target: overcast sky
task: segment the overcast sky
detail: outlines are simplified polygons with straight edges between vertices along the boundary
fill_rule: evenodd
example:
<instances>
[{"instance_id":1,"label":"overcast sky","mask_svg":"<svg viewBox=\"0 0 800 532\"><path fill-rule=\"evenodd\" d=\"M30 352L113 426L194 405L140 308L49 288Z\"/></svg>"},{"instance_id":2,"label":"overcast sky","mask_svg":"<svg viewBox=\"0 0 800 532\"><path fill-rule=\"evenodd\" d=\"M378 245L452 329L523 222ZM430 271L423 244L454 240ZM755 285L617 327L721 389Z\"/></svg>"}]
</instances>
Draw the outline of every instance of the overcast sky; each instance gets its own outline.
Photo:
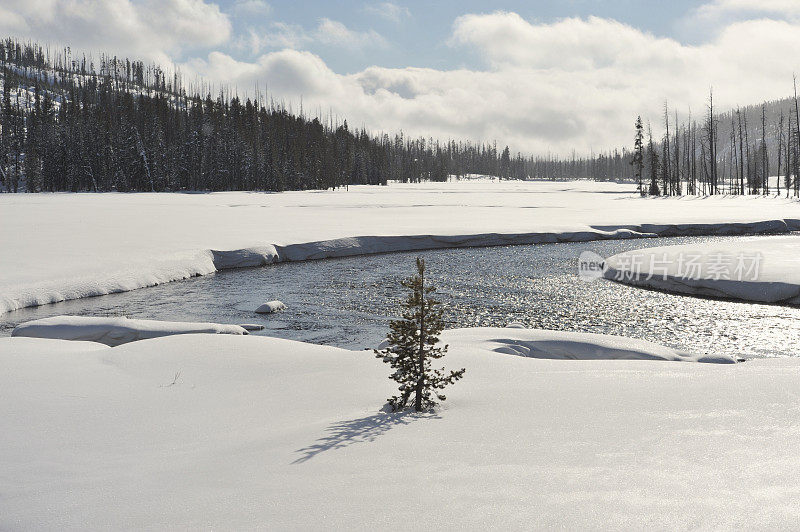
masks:
<instances>
[{"instance_id":1,"label":"overcast sky","mask_svg":"<svg viewBox=\"0 0 800 532\"><path fill-rule=\"evenodd\" d=\"M657 121L665 99L683 112L703 113L709 85L714 85L716 103L723 107L789 96L792 89L792 74L800 65L800 0L711 0L707 1L587 0L479 2L473 1L355 2L254 0L1 0L0 5L0 34L151 60L178 67L190 80L198 76L251 93L256 84L297 108L301 98L307 113L332 111L356 126L366 125L370 130L491 141L528 153L580 153L629 144L636 114Z\"/></svg>"}]
</instances>

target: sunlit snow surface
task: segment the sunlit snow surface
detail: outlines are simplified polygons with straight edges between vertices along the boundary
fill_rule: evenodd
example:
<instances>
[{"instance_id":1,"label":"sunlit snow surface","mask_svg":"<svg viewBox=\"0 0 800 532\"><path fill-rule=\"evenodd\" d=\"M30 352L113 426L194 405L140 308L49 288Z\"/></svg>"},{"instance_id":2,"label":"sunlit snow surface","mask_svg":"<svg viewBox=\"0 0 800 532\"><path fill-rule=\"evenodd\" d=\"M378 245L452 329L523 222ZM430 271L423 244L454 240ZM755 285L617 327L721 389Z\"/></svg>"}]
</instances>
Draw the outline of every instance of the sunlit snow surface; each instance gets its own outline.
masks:
<instances>
[{"instance_id":1,"label":"sunlit snow surface","mask_svg":"<svg viewBox=\"0 0 800 532\"><path fill-rule=\"evenodd\" d=\"M132 318L264 325L266 329L252 333L358 349L375 346L386 336L388 320L397 314L397 301L405 295L398 282L412 273L414 258L421 254L428 262L429 278L438 286L438 298L445 304L448 327L502 326L519 321L528 327L631 336L699 354L726 354L734 357L795 356L800 342L800 309L796 308L705 299L661 293L602 280L587 283L577 277L577 257L585 248L606 256L647 245L700 243L707 245L735 241L738 237L688 237L651 240L617 241L427 251L420 253L399 253L272 265L260 268L236 270L135 291L44 306L0 315L0 334L8 335L16 323L58 314L125 315ZM278 298L289 307L276 315L260 315L253 312L262 302ZM756 241L768 241L769 237L759 237Z\"/></svg>"},{"instance_id":2,"label":"sunlit snow surface","mask_svg":"<svg viewBox=\"0 0 800 532\"><path fill-rule=\"evenodd\" d=\"M380 408L393 389L388 367L370 354L257 336L179 335L135 342L112 348L90 343L20 338L0 338L0 530L162 529L389 530L412 528L421 530L680 529L792 529L800 518L795 489L800 478L799 359L760 359L728 365L626 360L541 360L496 352L498 339L517 339L521 329L475 329L444 333L451 351L441 363L451 369L466 367L465 378L446 390L447 402L435 413L386 414Z\"/></svg>"}]
</instances>

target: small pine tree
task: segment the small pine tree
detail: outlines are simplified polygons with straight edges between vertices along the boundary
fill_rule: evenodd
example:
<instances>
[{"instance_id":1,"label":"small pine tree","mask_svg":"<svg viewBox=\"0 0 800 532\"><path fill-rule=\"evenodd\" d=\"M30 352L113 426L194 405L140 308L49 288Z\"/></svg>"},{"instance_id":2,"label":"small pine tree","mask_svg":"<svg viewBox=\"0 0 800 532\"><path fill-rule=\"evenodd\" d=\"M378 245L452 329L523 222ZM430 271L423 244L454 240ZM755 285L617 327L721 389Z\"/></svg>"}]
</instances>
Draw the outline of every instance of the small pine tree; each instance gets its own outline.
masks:
<instances>
[{"instance_id":1,"label":"small pine tree","mask_svg":"<svg viewBox=\"0 0 800 532\"><path fill-rule=\"evenodd\" d=\"M440 303L429 296L435 291L434 287L425 285L425 263L423 259L416 258L417 274L401 283L411 291L406 300L402 302L403 311L402 318L390 322L390 331L387 336L389 346L383 350L375 350L376 357L389 364L394 371L389 377L399 384L399 394L387 399L393 411L403 410L407 407L409 399L414 395L414 409L419 412L437 405L436 400L443 401L447 398L439 391L462 378L465 372L465 368L445 374L445 368L431 369L431 360L443 358L449 346L439 347L435 346L440 342L438 336L444 328Z\"/></svg>"}]
</instances>

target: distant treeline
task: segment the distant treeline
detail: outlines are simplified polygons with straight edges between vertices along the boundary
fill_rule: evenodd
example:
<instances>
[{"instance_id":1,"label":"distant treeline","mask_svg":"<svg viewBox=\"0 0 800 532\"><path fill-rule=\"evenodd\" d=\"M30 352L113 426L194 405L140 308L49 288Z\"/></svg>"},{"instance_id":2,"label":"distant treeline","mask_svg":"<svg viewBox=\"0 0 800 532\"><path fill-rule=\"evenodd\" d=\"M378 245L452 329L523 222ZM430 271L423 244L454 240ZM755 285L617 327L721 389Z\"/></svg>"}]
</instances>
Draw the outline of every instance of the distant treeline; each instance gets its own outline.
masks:
<instances>
[{"instance_id":1,"label":"distant treeline","mask_svg":"<svg viewBox=\"0 0 800 532\"><path fill-rule=\"evenodd\" d=\"M54 53L35 43L7 39L0 42L0 81L3 95L0 104L0 191L81 191L286 190L322 189L352 184L384 184L388 181L446 180L450 175L482 174L517 179L632 179L629 153L617 151L597 156L568 158L512 156L508 147L499 151L495 145L405 137L402 133L375 135L332 119L311 118L289 112L284 105L262 97L242 99L226 90L212 97L207 87L187 88L178 75L169 75L157 65L102 55L96 63L85 55L74 59L69 48Z\"/></svg>"},{"instance_id":2,"label":"distant treeline","mask_svg":"<svg viewBox=\"0 0 800 532\"><path fill-rule=\"evenodd\" d=\"M741 195L767 195L771 194L800 196L800 111L796 94L791 98L738 108L722 113L717 112L714 107L713 92L709 92L708 103L700 124L690 116L681 122L676 112L673 117L665 101L663 116L664 136L653 139L650 123L645 127L640 116L636 121L632 161L635 177L642 195L724 194Z\"/></svg>"}]
</instances>

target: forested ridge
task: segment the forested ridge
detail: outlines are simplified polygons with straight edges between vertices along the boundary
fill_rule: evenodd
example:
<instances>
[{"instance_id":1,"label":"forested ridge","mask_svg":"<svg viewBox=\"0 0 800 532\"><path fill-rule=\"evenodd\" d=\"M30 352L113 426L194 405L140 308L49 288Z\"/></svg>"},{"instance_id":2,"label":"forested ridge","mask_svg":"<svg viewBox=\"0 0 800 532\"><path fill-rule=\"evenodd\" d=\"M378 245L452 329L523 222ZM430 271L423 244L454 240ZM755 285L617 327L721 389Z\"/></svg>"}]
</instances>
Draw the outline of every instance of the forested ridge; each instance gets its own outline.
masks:
<instances>
[{"instance_id":1,"label":"forested ridge","mask_svg":"<svg viewBox=\"0 0 800 532\"><path fill-rule=\"evenodd\" d=\"M69 48L53 52L36 43L7 39L0 42L0 81L3 90L0 105L0 191L76 191L289 190L322 189L353 184L384 184L388 181L446 180L450 175L482 174L517 179L631 179L630 153L623 149L588 157L523 156L489 143L408 138L402 134L373 134L332 117L307 117L264 95L242 98L228 89L213 93L205 87L187 87L178 75L168 75L162 68L135 60L102 55L96 61L84 55L75 58Z\"/></svg>"}]
</instances>

